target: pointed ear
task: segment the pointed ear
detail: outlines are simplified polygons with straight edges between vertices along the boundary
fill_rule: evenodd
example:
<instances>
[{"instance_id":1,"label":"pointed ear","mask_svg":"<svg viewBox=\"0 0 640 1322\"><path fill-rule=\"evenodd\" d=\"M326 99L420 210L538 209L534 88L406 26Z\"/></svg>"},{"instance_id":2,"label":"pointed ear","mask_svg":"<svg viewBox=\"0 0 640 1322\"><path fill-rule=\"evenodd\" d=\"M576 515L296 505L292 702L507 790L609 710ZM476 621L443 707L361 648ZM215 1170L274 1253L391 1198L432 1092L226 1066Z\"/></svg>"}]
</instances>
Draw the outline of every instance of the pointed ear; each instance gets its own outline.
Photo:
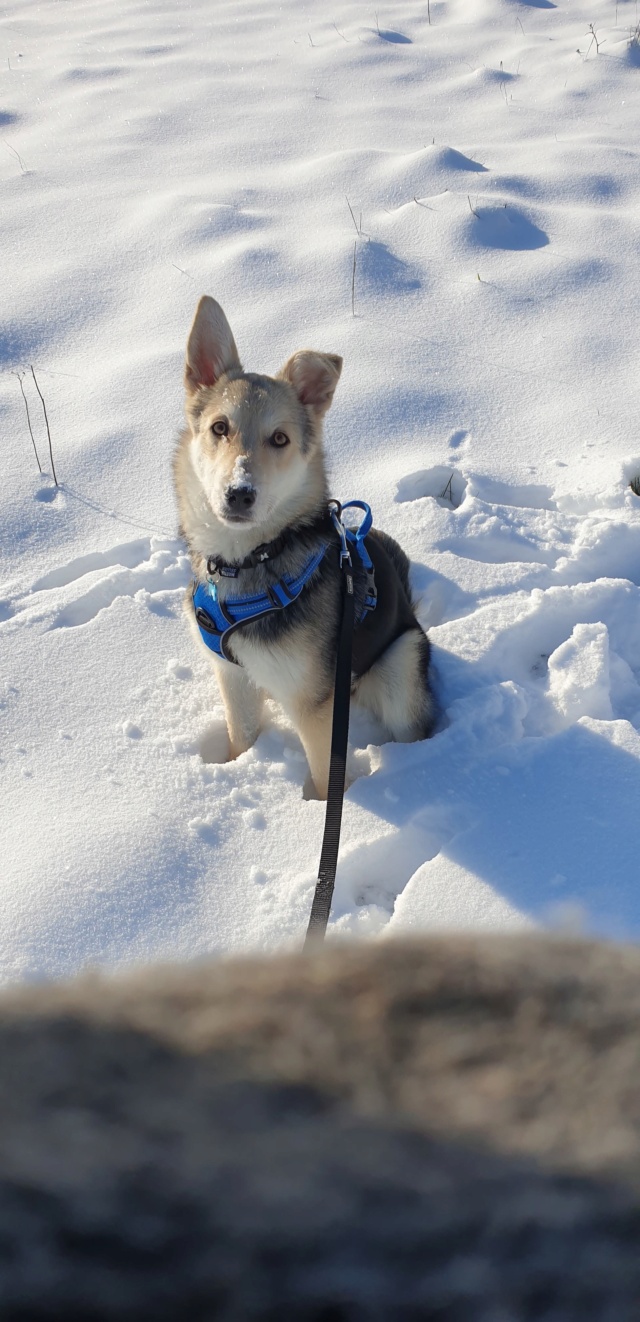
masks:
<instances>
[{"instance_id":1,"label":"pointed ear","mask_svg":"<svg viewBox=\"0 0 640 1322\"><path fill-rule=\"evenodd\" d=\"M295 352L279 373L279 378L291 384L303 405L311 406L320 417L329 409L341 373L343 360L340 356L307 350Z\"/></svg>"},{"instance_id":2,"label":"pointed ear","mask_svg":"<svg viewBox=\"0 0 640 1322\"><path fill-rule=\"evenodd\" d=\"M188 339L184 377L186 392L192 396L201 386L211 386L226 372L233 368L241 369L237 348L227 319L220 305L212 298L205 295L200 299Z\"/></svg>"}]
</instances>

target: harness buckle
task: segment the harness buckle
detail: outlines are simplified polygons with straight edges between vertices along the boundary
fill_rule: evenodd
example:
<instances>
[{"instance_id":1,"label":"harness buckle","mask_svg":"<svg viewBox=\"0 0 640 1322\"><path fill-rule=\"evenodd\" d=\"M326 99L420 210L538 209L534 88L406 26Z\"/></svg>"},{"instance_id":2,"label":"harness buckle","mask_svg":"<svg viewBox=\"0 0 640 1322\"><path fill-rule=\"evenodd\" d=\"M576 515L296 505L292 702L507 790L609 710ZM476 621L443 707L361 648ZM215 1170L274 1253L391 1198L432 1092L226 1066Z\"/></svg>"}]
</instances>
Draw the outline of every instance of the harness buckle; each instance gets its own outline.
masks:
<instances>
[{"instance_id":1,"label":"harness buckle","mask_svg":"<svg viewBox=\"0 0 640 1322\"><path fill-rule=\"evenodd\" d=\"M331 501L329 505L329 512L335 529L339 537L341 546L340 555L340 568L352 568L352 562L347 540L347 533L341 518L342 509L338 501Z\"/></svg>"},{"instance_id":2,"label":"harness buckle","mask_svg":"<svg viewBox=\"0 0 640 1322\"><path fill-rule=\"evenodd\" d=\"M194 608L195 617L199 627L208 633L221 638L222 632L216 625L209 613L199 606Z\"/></svg>"},{"instance_id":3,"label":"harness buckle","mask_svg":"<svg viewBox=\"0 0 640 1322\"><path fill-rule=\"evenodd\" d=\"M266 590L266 594L272 606L278 609L283 609L295 599L295 595L290 590L282 577L275 584L267 585ZM283 595L281 600L276 589Z\"/></svg>"},{"instance_id":4,"label":"harness buckle","mask_svg":"<svg viewBox=\"0 0 640 1322\"><path fill-rule=\"evenodd\" d=\"M272 585L267 585L266 590L266 594L272 606L276 609L284 609L284 602L279 599Z\"/></svg>"}]
</instances>

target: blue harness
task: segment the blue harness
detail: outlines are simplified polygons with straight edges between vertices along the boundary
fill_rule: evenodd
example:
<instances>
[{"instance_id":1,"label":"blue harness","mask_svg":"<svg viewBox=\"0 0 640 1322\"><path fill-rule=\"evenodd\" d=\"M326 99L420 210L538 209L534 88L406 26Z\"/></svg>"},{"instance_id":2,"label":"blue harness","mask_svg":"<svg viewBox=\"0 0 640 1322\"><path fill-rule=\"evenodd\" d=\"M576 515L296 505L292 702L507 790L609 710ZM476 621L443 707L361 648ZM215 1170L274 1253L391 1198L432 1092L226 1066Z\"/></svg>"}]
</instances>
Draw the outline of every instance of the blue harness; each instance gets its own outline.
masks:
<instances>
[{"instance_id":1,"label":"blue harness","mask_svg":"<svg viewBox=\"0 0 640 1322\"><path fill-rule=\"evenodd\" d=\"M220 577L236 577L238 572L238 567L224 565L216 566L213 572L207 575L207 583L194 582L192 593L194 612L203 642L217 656L235 663L235 659L227 650L226 644L230 635L243 625L285 608L296 601L326 555L330 544L326 542L308 558L297 577L285 574L262 593L244 596L229 595L220 601L217 585ZM340 540L340 560L351 560L351 548L355 551L367 575L366 596L359 623L377 604L373 565L365 544L365 538L372 527L372 514L369 506L363 502L354 500L341 507L337 502L330 502L329 511ZM344 525L341 518L342 510L355 507L363 511L363 517L358 527L353 529ZM269 555L266 549L263 555L257 554L257 563L268 560Z\"/></svg>"}]
</instances>

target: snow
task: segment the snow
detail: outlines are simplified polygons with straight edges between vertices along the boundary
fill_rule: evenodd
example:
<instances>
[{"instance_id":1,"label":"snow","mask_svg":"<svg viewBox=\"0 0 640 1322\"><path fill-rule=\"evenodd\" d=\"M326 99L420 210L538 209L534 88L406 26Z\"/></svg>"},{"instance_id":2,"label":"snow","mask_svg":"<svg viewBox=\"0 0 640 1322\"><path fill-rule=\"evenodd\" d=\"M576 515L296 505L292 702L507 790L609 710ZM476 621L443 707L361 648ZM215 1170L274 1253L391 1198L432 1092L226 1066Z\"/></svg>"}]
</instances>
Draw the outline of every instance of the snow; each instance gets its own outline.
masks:
<instances>
[{"instance_id":1,"label":"snow","mask_svg":"<svg viewBox=\"0 0 640 1322\"><path fill-rule=\"evenodd\" d=\"M370 501L376 520L407 548L443 712L440 731L424 745L380 745L376 727L357 717L330 938L384 939L411 930L545 926L636 939L640 934L640 501L628 484L640 471L638 344L640 175L640 64L636 0L431 0L395 0L377 13L361 0L224 2L19 0L0 14L0 221L3 303L0 325L0 419L3 460L0 490L0 800L2 807L0 978L10 980L71 974L82 967L300 945L309 911L322 832L323 805L304 796L307 768L297 736L274 708L254 749L228 764L222 711L206 661L195 652L180 606L190 567L177 528L170 473L171 450L181 421L183 348L199 294L209 292L224 305L246 368L274 373L297 347L342 353L345 367L326 426L333 493ZM45 398L60 489L53 487L44 418L29 364ZM43 474L37 471L17 371L23 379Z\"/></svg>"},{"instance_id":2,"label":"snow","mask_svg":"<svg viewBox=\"0 0 640 1322\"><path fill-rule=\"evenodd\" d=\"M248 457L244 455L238 455L235 461L230 480L230 484L241 489L243 488L252 489L252 477L248 467Z\"/></svg>"}]
</instances>

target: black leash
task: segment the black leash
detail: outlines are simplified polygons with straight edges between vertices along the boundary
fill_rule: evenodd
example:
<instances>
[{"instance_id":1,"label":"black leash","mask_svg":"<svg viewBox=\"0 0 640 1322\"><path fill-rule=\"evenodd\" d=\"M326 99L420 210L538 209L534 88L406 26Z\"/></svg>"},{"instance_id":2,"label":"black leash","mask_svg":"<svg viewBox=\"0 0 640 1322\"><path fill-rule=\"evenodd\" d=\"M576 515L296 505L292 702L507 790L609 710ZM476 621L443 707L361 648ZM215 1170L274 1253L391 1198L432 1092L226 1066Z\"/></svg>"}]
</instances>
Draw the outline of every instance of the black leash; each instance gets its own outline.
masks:
<instances>
[{"instance_id":1,"label":"black leash","mask_svg":"<svg viewBox=\"0 0 640 1322\"><path fill-rule=\"evenodd\" d=\"M320 943L324 938L330 913L336 873L344 798L351 690L351 666L354 619L354 585L351 558L342 528L341 537L342 602L340 629L337 648L329 776L325 824L318 875L305 942L305 950Z\"/></svg>"}]
</instances>

